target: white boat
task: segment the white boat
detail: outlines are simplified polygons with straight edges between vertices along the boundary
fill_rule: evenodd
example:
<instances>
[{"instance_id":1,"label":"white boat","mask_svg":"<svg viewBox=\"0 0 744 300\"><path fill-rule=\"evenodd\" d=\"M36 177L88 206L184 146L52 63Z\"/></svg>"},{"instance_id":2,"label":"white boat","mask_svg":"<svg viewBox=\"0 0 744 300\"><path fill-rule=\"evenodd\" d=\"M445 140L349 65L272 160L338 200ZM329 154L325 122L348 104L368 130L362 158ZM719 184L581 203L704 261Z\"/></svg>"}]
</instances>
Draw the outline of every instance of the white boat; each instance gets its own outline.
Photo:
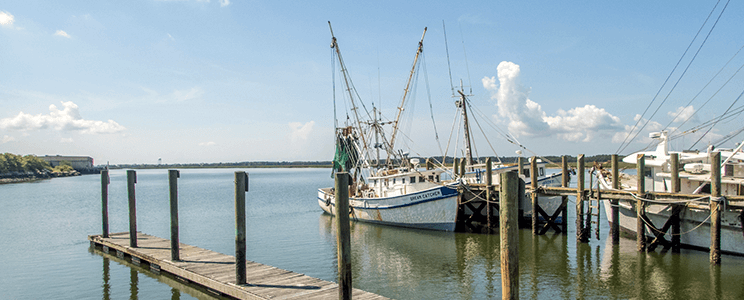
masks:
<instances>
[{"instance_id":1,"label":"white boat","mask_svg":"<svg viewBox=\"0 0 744 300\"><path fill-rule=\"evenodd\" d=\"M668 133L663 131L650 134L652 138L660 140L656 150L634 153L624 158L623 162L635 164L638 155L643 153L646 170L643 174L647 191L672 192L671 171L671 153L678 153L680 168L685 170L679 172L680 194L700 194L701 198L686 203L680 213L680 243L684 246L695 248L709 248L711 242L710 233L710 154L711 148L706 152L670 152L668 148ZM742 195L744 190L744 155L740 146L736 149L720 150L722 162L721 175L721 196ZM723 209L721 216L721 252L744 255L744 240L741 209ZM632 235L636 234L636 222L635 201L622 201L618 203L619 213L619 226L621 230ZM672 213L672 207L667 203L647 202L645 214L659 228L667 221ZM621 188L633 193L637 191L637 177L621 176ZM611 189L611 182L600 174L599 179L603 189ZM607 219L612 221L609 200L605 200ZM648 227L646 235L650 237L655 236ZM664 236L667 241L671 240L671 231Z\"/></svg>"},{"instance_id":2,"label":"white boat","mask_svg":"<svg viewBox=\"0 0 744 300\"><path fill-rule=\"evenodd\" d=\"M449 171L441 167L436 169L429 163L425 168L419 165L419 159L409 159L407 153L393 150L399 122L419 57L423 49L423 40L426 28L418 46L412 69L395 122L383 122L376 108L369 114L360 116L356 95L332 31L332 47L341 66L341 71L353 114L353 120L348 120L346 126L336 126L336 155L334 159L334 172L346 172L350 174L349 198L350 216L353 220L407 227L450 231L454 231L458 208L458 187L462 184L456 180L444 181L443 174ZM320 188L318 192L318 203L324 212L334 215L335 208L335 190L331 188ZM388 139L382 125L393 125L392 133ZM380 157L380 149L387 155L384 164ZM377 159L371 159L375 151Z\"/></svg>"},{"instance_id":3,"label":"white boat","mask_svg":"<svg viewBox=\"0 0 744 300\"><path fill-rule=\"evenodd\" d=\"M356 93L332 31L332 43L340 68L351 111L344 126L336 126L336 155L334 159L334 172L342 171L351 174L349 194L350 218L354 220L407 227L454 231L460 208L460 197L469 184L485 182L485 164L477 164L471 153L470 132L467 113L468 99L462 90L458 91L461 97L455 103L463 117L466 171L461 177L454 169L449 169L440 162L427 162L422 166L418 158L408 158L408 153L394 149L401 115L404 109L410 85L416 71L419 56L422 52L425 29L421 39L396 117L393 121L383 121L377 108L373 108L372 113L361 113ZM326 213L334 214L335 192L331 187L318 189L318 204ZM545 162L539 161L539 179L541 185L560 186L560 174L545 175ZM508 166L497 162L492 168L493 184L498 185L499 173L516 170L516 165ZM550 201L540 204L547 211L553 211L561 204L559 196L557 201ZM524 203L525 216L531 213L531 205ZM382 125L392 125L392 130L385 132ZM386 155L384 162L380 156L380 150ZM529 183L529 174L525 179Z\"/></svg>"}]
</instances>

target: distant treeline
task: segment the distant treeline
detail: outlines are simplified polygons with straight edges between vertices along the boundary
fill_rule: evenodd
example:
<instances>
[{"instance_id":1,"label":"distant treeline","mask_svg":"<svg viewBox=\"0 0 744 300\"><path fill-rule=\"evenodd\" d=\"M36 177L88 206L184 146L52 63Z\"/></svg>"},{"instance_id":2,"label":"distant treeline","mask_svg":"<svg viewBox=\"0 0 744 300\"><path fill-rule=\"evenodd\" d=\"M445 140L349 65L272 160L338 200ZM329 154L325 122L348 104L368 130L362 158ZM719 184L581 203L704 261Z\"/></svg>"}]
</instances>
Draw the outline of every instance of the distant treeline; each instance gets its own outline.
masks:
<instances>
[{"instance_id":1,"label":"distant treeline","mask_svg":"<svg viewBox=\"0 0 744 300\"><path fill-rule=\"evenodd\" d=\"M11 175L32 174L54 172L68 172L74 170L69 163L65 164L63 163L59 166L53 168L44 160L34 155L27 155L23 156L10 153L5 153L0 156L0 175Z\"/></svg>"},{"instance_id":2,"label":"distant treeline","mask_svg":"<svg viewBox=\"0 0 744 300\"><path fill-rule=\"evenodd\" d=\"M328 168L332 167L332 161L282 161L278 162L274 161L255 161L251 162L206 163L159 164L121 164L108 166L111 169L173 169L204 168ZM585 163L590 164L594 162L607 162L611 160L611 155L596 155L592 156L585 156ZM561 156L543 156L544 159L560 165L561 161ZM519 157L499 157L502 163L516 163L518 158ZM576 156L566 156L570 165L575 165L577 158ZM453 157L447 156L443 162L447 165L451 165L454 161ZM426 157L419 157L421 165L425 164ZM480 162L485 162L486 157L481 157L476 160ZM431 157L438 161L442 161L442 156ZM380 163L385 164L384 158Z\"/></svg>"}]
</instances>

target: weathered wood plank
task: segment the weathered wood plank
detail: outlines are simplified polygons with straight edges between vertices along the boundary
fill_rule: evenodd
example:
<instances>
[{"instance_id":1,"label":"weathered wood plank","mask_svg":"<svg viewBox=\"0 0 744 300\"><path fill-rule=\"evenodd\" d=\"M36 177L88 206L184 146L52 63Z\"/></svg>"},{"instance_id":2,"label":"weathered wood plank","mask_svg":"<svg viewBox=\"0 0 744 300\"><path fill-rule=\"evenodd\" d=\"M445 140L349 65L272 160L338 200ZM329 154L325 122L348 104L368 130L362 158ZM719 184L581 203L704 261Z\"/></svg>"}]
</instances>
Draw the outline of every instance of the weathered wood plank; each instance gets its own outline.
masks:
<instances>
[{"instance_id":1,"label":"weathered wood plank","mask_svg":"<svg viewBox=\"0 0 744 300\"><path fill-rule=\"evenodd\" d=\"M251 261L246 261L247 279L247 285L236 285L235 262L236 257L185 244L180 244L180 261L171 261L170 241L165 239L137 232L137 247L129 247L129 232L109 234L107 239L98 234L87 238L96 245L109 247L112 254L119 250L129 256L138 258L144 263L159 265L162 272L166 272L188 280L190 284L199 285L231 297L241 299L338 299L338 284ZM352 290L353 299L388 299L384 297L357 289Z\"/></svg>"}]
</instances>

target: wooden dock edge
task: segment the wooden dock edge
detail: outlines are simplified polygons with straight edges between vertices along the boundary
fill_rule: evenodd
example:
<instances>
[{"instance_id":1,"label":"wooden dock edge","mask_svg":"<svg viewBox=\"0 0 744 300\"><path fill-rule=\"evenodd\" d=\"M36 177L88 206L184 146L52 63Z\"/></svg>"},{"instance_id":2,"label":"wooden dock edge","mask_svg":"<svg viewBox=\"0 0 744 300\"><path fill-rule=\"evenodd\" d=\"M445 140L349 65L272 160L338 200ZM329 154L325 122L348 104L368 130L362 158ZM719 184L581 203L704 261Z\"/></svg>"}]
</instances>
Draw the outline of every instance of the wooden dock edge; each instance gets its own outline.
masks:
<instances>
[{"instance_id":1,"label":"wooden dock edge","mask_svg":"<svg viewBox=\"0 0 744 300\"><path fill-rule=\"evenodd\" d=\"M148 264L153 272L165 272L185 281L189 284L197 285L207 290L237 299L329 299L338 297L338 284L311 277L306 275L269 266L250 261L246 264L257 265L278 271L283 271L295 278L304 277L323 284L314 289L308 288L293 294L277 296L273 295L260 295L247 290L257 286L250 283L243 285L217 280L195 272L187 270L180 266L184 261L173 262L169 259L160 259L139 250L154 248L141 245L136 248L111 242L113 238L118 236L121 240L129 236L129 232L111 233L109 238L104 238L100 235L88 235L91 247L100 248L106 253L121 257L130 256L131 261L135 264ZM385 297L354 288L353 293L353 299L390 299ZM181 249L191 248L197 249L201 252L212 252L211 250L199 248L191 245L181 244ZM159 238L137 232L138 239ZM167 247L156 247L169 256L171 250ZM231 258L234 264L234 257L213 252L220 255ZM281 285L273 288L282 289ZM169 240L161 239L165 241L170 242ZM116 250L116 254L111 253Z\"/></svg>"}]
</instances>

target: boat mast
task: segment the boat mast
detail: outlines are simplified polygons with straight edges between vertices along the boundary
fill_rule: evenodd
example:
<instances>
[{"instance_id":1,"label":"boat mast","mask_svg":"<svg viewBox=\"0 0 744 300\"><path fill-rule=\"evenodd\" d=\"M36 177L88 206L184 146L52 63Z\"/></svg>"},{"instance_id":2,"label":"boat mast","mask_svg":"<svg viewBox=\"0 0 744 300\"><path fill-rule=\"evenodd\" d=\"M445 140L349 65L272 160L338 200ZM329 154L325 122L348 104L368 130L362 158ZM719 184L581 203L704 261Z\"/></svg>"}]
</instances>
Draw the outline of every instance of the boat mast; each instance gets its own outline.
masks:
<instances>
[{"instance_id":1,"label":"boat mast","mask_svg":"<svg viewBox=\"0 0 744 300\"><path fill-rule=\"evenodd\" d=\"M399 107L395 122L393 124L393 129L391 138L389 143L391 151L388 151L388 162L390 159L390 153L394 151L394 144L396 136L398 130L398 126L401 115L404 109L404 105L406 100L412 78L415 72L419 56L423 51L423 42L427 27L425 28L420 41L418 47L413 64L406 86L404 90L404 94Z\"/></svg>"},{"instance_id":2,"label":"boat mast","mask_svg":"<svg viewBox=\"0 0 744 300\"><path fill-rule=\"evenodd\" d=\"M328 21L329 26L332 36L332 41L331 48L335 49L339 63L341 68L341 72L343 76L346 89L349 94L350 99L351 103L351 109L354 113L357 129L360 135L360 137L363 143L363 149L368 149L362 128L359 116L357 112L358 108L355 103L351 85L347 70L342 58L336 39L333 33L330 21Z\"/></svg>"},{"instance_id":3,"label":"boat mast","mask_svg":"<svg viewBox=\"0 0 744 300\"><path fill-rule=\"evenodd\" d=\"M471 147L470 133L469 126L467 111L467 99L461 88L458 92L461 96L461 100L457 102L462 109L464 124L464 134L465 144L466 160L470 165L474 165L474 161L472 156Z\"/></svg>"}]
</instances>

